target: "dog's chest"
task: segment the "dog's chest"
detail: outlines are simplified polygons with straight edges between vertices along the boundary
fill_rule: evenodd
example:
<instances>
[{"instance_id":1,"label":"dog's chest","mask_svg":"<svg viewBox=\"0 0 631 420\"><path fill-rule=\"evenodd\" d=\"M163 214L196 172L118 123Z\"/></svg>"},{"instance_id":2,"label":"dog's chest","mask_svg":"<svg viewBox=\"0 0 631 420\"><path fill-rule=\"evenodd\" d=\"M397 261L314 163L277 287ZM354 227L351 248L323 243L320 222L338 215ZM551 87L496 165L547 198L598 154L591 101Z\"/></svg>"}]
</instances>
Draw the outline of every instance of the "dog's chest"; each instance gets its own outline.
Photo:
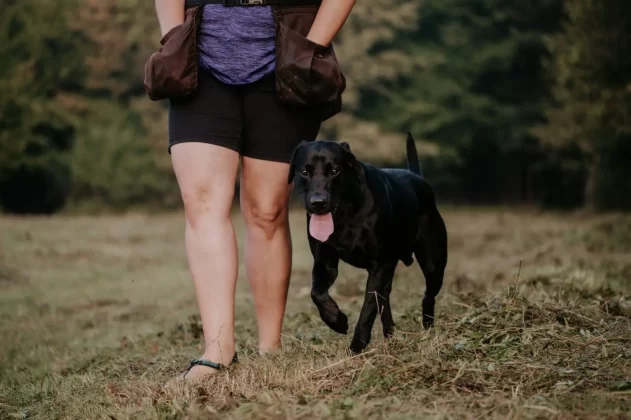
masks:
<instances>
[{"instance_id":1,"label":"dog's chest","mask_svg":"<svg viewBox=\"0 0 631 420\"><path fill-rule=\"evenodd\" d=\"M385 259L390 259L396 256L396 245L389 240L389 235L384 235L383 227L378 224L376 218L370 218L358 223L350 223L335 229L335 233L326 243L334 248L342 261L359 268L368 268L375 261Z\"/></svg>"}]
</instances>

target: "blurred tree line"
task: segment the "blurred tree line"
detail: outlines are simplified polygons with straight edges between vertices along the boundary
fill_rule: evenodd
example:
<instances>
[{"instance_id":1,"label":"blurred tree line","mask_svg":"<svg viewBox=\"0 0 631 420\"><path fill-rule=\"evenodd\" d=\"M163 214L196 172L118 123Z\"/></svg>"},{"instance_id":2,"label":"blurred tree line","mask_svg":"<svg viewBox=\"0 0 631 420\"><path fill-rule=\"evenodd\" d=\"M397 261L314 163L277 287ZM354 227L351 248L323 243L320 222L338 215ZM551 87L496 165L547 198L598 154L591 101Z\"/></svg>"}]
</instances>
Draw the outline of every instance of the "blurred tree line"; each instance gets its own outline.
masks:
<instances>
[{"instance_id":1,"label":"blurred tree line","mask_svg":"<svg viewBox=\"0 0 631 420\"><path fill-rule=\"evenodd\" d=\"M631 112L631 3L625 0L365 0L357 3L335 45L348 81L343 112L325 123L320 138L345 139L360 158L379 165L402 165L406 130L418 139L424 172L436 187L441 201L487 204L522 203L561 208L589 207L596 210L631 209ZM153 1L138 0L3 0L0 5L0 206L9 212L54 212L69 205L86 209L173 208L181 202L167 151L166 103L155 103L146 98L143 88L143 66L160 39Z\"/></svg>"}]
</instances>

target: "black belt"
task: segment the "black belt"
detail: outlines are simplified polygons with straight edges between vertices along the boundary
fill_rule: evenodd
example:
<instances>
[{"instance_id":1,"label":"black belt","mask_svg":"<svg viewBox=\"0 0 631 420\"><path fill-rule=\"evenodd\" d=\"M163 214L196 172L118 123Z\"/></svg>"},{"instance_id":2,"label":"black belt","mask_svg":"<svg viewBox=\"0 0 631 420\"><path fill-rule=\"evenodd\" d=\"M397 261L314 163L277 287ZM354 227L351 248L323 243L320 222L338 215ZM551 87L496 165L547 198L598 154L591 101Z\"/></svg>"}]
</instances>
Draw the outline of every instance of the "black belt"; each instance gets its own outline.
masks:
<instances>
[{"instance_id":1,"label":"black belt","mask_svg":"<svg viewBox=\"0 0 631 420\"><path fill-rule=\"evenodd\" d=\"M185 0L185 6L188 7L209 4L221 4L225 6L251 6L260 5L283 6L317 5L321 4L322 0Z\"/></svg>"}]
</instances>

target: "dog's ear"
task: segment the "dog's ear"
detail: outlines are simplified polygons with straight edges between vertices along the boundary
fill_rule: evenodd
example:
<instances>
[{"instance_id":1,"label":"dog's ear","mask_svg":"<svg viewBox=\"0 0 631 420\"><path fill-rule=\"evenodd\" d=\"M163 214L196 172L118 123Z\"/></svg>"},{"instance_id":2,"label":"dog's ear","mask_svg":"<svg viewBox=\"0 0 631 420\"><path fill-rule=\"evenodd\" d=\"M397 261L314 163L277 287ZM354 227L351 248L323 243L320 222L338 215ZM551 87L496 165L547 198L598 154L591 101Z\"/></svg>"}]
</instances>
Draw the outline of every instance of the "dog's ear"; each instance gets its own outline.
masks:
<instances>
[{"instance_id":1,"label":"dog's ear","mask_svg":"<svg viewBox=\"0 0 631 420\"><path fill-rule=\"evenodd\" d=\"M294 179L295 165L295 160L297 153L300 148L308 143L308 142L303 140L301 143L296 146L294 150L290 159L290 163L288 177L288 184L292 183Z\"/></svg>"},{"instance_id":2,"label":"dog's ear","mask_svg":"<svg viewBox=\"0 0 631 420\"><path fill-rule=\"evenodd\" d=\"M350 145L346 142L338 142L338 143L345 151L344 155L348 166L354 168L356 165L356 158L352 152L350 148Z\"/></svg>"},{"instance_id":3,"label":"dog's ear","mask_svg":"<svg viewBox=\"0 0 631 420\"><path fill-rule=\"evenodd\" d=\"M346 157L347 165L353 168L356 168L357 164L357 160L355 155L349 150L348 150L346 154Z\"/></svg>"},{"instance_id":4,"label":"dog's ear","mask_svg":"<svg viewBox=\"0 0 631 420\"><path fill-rule=\"evenodd\" d=\"M339 143L346 151L346 161L348 166L353 169L357 177L359 183L361 183L363 179L363 167L359 163L356 157L352 152L348 143L344 142Z\"/></svg>"}]
</instances>

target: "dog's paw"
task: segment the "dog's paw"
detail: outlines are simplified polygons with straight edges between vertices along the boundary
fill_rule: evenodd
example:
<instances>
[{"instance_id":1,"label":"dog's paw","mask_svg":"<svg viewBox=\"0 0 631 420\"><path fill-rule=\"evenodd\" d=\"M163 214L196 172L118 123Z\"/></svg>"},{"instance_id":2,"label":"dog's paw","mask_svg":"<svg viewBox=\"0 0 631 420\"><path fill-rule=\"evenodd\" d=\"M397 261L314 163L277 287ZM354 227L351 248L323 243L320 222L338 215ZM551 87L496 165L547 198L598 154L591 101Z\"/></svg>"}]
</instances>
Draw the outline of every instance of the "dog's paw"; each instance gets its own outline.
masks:
<instances>
[{"instance_id":1,"label":"dog's paw","mask_svg":"<svg viewBox=\"0 0 631 420\"><path fill-rule=\"evenodd\" d=\"M366 343L362 340L355 338L354 337L349 348L350 353L353 355L358 355L364 352L368 344L369 343Z\"/></svg>"},{"instance_id":2,"label":"dog's paw","mask_svg":"<svg viewBox=\"0 0 631 420\"><path fill-rule=\"evenodd\" d=\"M390 328L384 328L383 331L384 338L387 339L391 338L394 335L395 331L395 327L394 325Z\"/></svg>"},{"instance_id":3,"label":"dog's paw","mask_svg":"<svg viewBox=\"0 0 631 420\"><path fill-rule=\"evenodd\" d=\"M424 315L423 318L422 324L425 329L431 329L434 325L434 319L435 318Z\"/></svg>"},{"instance_id":4,"label":"dog's paw","mask_svg":"<svg viewBox=\"0 0 631 420\"><path fill-rule=\"evenodd\" d=\"M329 327L339 334L343 334L345 335L347 334L349 325L348 324L348 318L344 313L340 312L339 312L338 316L335 322L329 324Z\"/></svg>"},{"instance_id":5,"label":"dog's paw","mask_svg":"<svg viewBox=\"0 0 631 420\"><path fill-rule=\"evenodd\" d=\"M356 356L361 354L361 350L354 349L351 347L349 347L348 350L348 354L351 356Z\"/></svg>"}]
</instances>

